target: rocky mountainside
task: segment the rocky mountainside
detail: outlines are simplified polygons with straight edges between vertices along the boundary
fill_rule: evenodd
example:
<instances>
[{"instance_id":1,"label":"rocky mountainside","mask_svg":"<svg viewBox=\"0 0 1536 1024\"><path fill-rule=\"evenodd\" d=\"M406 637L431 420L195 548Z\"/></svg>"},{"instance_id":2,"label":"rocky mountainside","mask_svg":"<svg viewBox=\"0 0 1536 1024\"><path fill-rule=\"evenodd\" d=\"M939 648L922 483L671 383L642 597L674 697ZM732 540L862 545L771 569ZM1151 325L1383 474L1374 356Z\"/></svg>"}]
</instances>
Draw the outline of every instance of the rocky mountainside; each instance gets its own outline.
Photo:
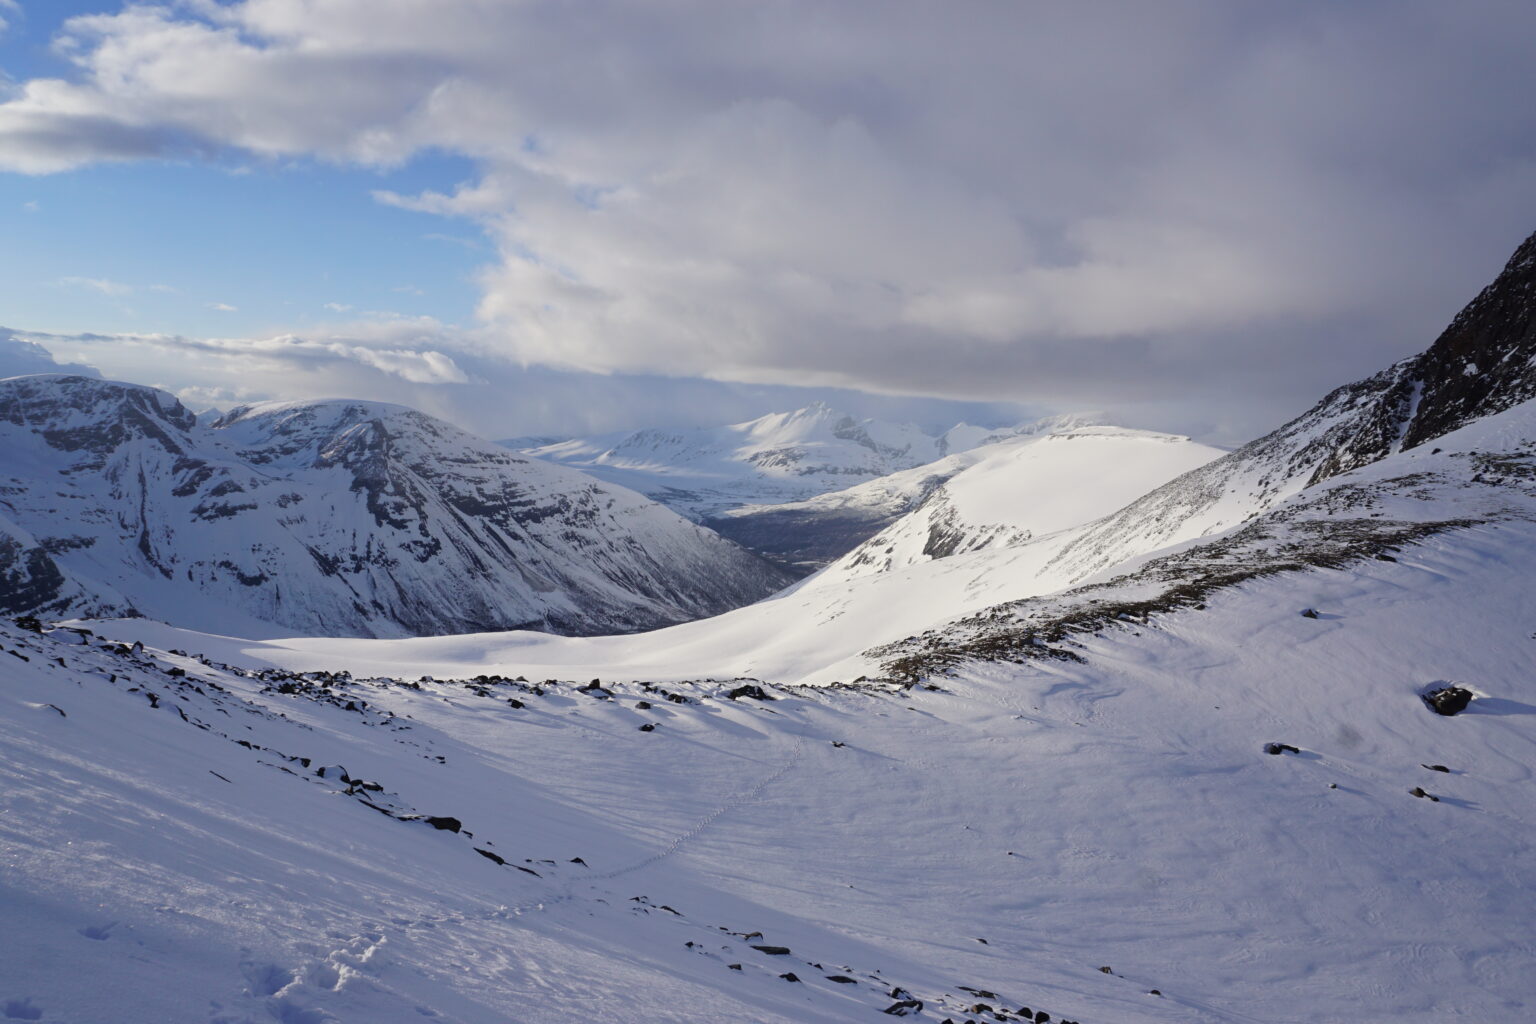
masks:
<instances>
[{"instance_id":1,"label":"rocky mountainside","mask_svg":"<svg viewBox=\"0 0 1536 1024\"><path fill-rule=\"evenodd\" d=\"M61 374L0 380L0 556L5 612L50 615L140 615L227 632L389 636L526 628L585 634L650 628L719 612L761 598L785 583L788 577L751 554L632 492L516 454L402 406L345 401L264 405L238 409L204 426L171 396L151 388Z\"/></svg>"}]
</instances>

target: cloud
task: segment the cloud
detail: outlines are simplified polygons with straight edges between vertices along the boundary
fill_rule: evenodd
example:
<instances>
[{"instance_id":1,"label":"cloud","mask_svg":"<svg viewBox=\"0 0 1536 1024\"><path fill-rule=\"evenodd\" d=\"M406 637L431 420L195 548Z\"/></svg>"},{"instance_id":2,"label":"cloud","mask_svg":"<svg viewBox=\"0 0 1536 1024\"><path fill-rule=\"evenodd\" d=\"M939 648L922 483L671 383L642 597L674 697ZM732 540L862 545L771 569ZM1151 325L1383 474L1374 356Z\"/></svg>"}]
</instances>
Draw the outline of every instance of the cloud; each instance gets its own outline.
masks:
<instances>
[{"instance_id":1,"label":"cloud","mask_svg":"<svg viewBox=\"0 0 1536 1024\"><path fill-rule=\"evenodd\" d=\"M99 377L100 373L91 366L72 363L61 363L42 345L14 331L0 327L0 378L41 373L68 373L87 376Z\"/></svg>"},{"instance_id":2,"label":"cloud","mask_svg":"<svg viewBox=\"0 0 1536 1024\"><path fill-rule=\"evenodd\" d=\"M10 18L21 14L22 10L16 0L0 0L0 37L10 28Z\"/></svg>"},{"instance_id":3,"label":"cloud","mask_svg":"<svg viewBox=\"0 0 1536 1024\"><path fill-rule=\"evenodd\" d=\"M334 312L342 313L351 311L353 307L349 305L333 302L326 302L323 307Z\"/></svg>"},{"instance_id":4,"label":"cloud","mask_svg":"<svg viewBox=\"0 0 1536 1024\"><path fill-rule=\"evenodd\" d=\"M89 289L111 297L122 297L131 294L135 289L130 285L106 279L70 276L59 279L58 283L63 286Z\"/></svg>"},{"instance_id":5,"label":"cloud","mask_svg":"<svg viewBox=\"0 0 1536 1024\"><path fill-rule=\"evenodd\" d=\"M75 64L70 79L33 79L0 106L0 167L35 174L101 161L241 152L390 167L423 150L464 154L477 164L475 179L440 193L378 195L382 202L471 222L497 252L479 279L481 329L465 342L478 357L610 374L702 375L736 382L838 385L899 393L1054 401L1249 404L1258 393L1289 409L1326 387L1423 346L1536 221L1536 123L1525 99L1536 87L1526 41L1536 35L1536 7L1488 0L1286 4L1282 13L1214 1L978 5L965 15L917 0L837 4L792 0L751 10L700 0L655 4L453 0L199 0L70 19L57 45Z\"/></svg>"},{"instance_id":6,"label":"cloud","mask_svg":"<svg viewBox=\"0 0 1536 1024\"><path fill-rule=\"evenodd\" d=\"M578 436L657 425L665 427L713 426L825 401L853 415L920 422L938 430L962 420L994 426L1032 419L1046 411L1008 403L988 404L886 398L855 392L735 384L658 376L590 375L514 365L499 357L474 354L481 341L428 318L334 324L304 334L256 338L200 339L160 335L68 335L0 331L0 368L5 367L3 339L9 335L49 359L45 349L98 366L107 376L166 388L200 411L262 400L350 397L398 403L417 408L491 438L536 435ZM47 372L58 367L35 365L19 372Z\"/></svg>"},{"instance_id":7,"label":"cloud","mask_svg":"<svg viewBox=\"0 0 1536 1024\"><path fill-rule=\"evenodd\" d=\"M218 302L213 303L209 303L207 307L212 310L220 312L238 312L238 307L226 303Z\"/></svg>"}]
</instances>

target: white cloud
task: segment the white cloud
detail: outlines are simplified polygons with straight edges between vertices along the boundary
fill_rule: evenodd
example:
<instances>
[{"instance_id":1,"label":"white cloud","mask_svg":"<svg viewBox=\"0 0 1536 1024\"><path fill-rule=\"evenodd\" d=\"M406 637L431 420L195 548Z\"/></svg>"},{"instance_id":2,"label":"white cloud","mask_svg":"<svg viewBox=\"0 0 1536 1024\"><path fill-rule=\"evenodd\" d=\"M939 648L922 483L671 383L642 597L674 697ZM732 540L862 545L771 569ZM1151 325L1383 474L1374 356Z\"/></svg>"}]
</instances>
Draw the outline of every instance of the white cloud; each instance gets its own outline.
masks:
<instances>
[{"instance_id":1,"label":"white cloud","mask_svg":"<svg viewBox=\"0 0 1536 1024\"><path fill-rule=\"evenodd\" d=\"M350 305L333 302L328 302L323 305L325 309L340 313L349 312L354 308Z\"/></svg>"},{"instance_id":2,"label":"white cloud","mask_svg":"<svg viewBox=\"0 0 1536 1024\"><path fill-rule=\"evenodd\" d=\"M209 303L207 307L212 310L220 312L238 312L238 307L226 303L218 302L213 303Z\"/></svg>"},{"instance_id":3,"label":"white cloud","mask_svg":"<svg viewBox=\"0 0 1536 1024\"><path fill-rule=\"evenodd\" d=\"M1245 387L1314 390L1421 346L1536 220L1536 124L1525 100L1536 88L1526 41L1536 34L1536 8L1490 0L1288 4L1280 15L1208 0L1108 4L991 4L955 11L916 0L837 4L792 0L752 11L704 0L657 4L455 0L193 0L71 19L60 45L77 67L70 80L32 80L0 107L0 167L36 174L95 162L237 150L388 166L429 148L472 157L477 178L443 194L378 195L383 203L467 219L497 248L483 276L475 351L513 361L594 370L845 385L929 394L1043 397L1077 392L1091 404L1232 388L1211 366L1229 365Z\"/></svg>"},{"instance_id":4,"label":"white cloud","mask_svg":"<svg viewBox=\"0 0 1536 1024\"><path fill-rule=\"evenodd\" d=\"M89 289L111 297L120 297L130 295L134 290L133 286L119 282L107 279L71 276L61 278L58 283L64 286Z\"/></svg>"},{"instance_id":5,"label":"white cloud","mask_svg":"<svg viewBox=\"0 0 1536 1024\"><path fill-rule=\"evenodd\" d=\"M22 10L17 0L0 0L0 37L10 28L10 18L21 14Z\"/></svg>"}]
</instances>

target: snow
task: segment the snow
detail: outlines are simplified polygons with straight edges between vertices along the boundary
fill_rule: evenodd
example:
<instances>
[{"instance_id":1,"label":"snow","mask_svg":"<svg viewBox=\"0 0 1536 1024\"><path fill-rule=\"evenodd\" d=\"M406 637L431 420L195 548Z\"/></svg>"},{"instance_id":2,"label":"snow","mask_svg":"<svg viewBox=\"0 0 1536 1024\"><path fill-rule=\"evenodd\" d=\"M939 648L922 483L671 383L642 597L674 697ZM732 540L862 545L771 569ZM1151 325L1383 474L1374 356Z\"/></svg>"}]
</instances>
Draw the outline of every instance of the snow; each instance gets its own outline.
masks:
<instances>
[{"instance_id":1,"label":"snow","mask_svg":"<svg viewBox=\"0 0 1536 1024\"><path fill-rule=\"evenodd\" d=\"M389 636L517 625L591 632L646 628L733 607L772 592L791 578L640 495L561 467L521 457L405 407L350 401L271 403L235 410L211 425L201 424L167 394L139 386L53 375L1 381L4 517L34 537L71 586L48 605L52 614L141 613L205 629L268 636L300 631Z\"/></svg>"},{"instance_id":2,"label":"snow","mask_svg":"<svg viewBox=\"0 0 1536 1024\"><path fill-rule=\"evenodd\" d=\"M527 445L511 442L521 454L580 469L606 481L641 492L694 519L703 521L746 505L774 505L801 501L928 465L950 455L1015 436L1083 425L1088 419L1081 415L1058 416L1002 429L958 425L935 437L915 425L868 419L858 420L819 402L797 411L768 414L757 419L717 428L674 431L647 430Z\"/></svg>"},{"instance_id":3,"label":"snow","mask_svg":"<svg viewBox=\"0 0 1536 1024\"><path fill-rule=\"evenodd\" d=\"M1057 431L995 443L946 460L956 469L929 493L919 509L873 537L817 578L818 585L990 546L1013 546L1096 521L1167 481L1221 456L1223 451L1180 436L1108 426L1091 426Z\"/></svg>"},{"instance_id":4,"label":"snow","mask_svg":"<svg viewBox=\"0 0 1536 1024\"><path fill-rule=\"evenodd\" d=\"M128 618L36 629L0 624L0 949L0 1010L8 1019L314 1024L336 1021L872 1021L908 1007L918 1020L1024 1021L1029 1007L1071 1024L1288 1024L1297 1020L1526 1022L1536 1016L1536 591L1536 402L1516 403L1523 379L1490 396L1489 414L1404 450L1435 386L1408 361L1337 392L1273 434L1220 458L1183 438L1081 425L1026 439L995 439L971 456L883 484L887 498L922 492L922 504L859 551L764 602L638 636L562 637L518 631L404 639L249 639ZM325 405L259 409L239 457L294 472L367 463L378 422L406 412ZM838 421L833 436L892 451L912 434ZM67 443L91 439L98 411L85 402L57 420ZM0 520L0 554L43 544L31 522ZM1422 695L1453 684L1475 695L1459 715L1436 715ZM824 409L758 424L766 437L825 425ZM158 428L188 436L196 422L162 403ZM430 445L418 464L456 453L472 468L486 453ZM762 465L789 467L812 456L764 447ZM20 430L17 465L42 451Z\"/></svg>"},{"instance_id":5,"label":"snow","mask_svg":"<svg viewBox=\"0 0 1536 1024\"><path fill-rule=\"evenodd\" d=\"M701 703L676 704L607 678L611 701L560 686L539 697L508 686L337 684L370 706L358 714L166 653L134 664L97 646L62 646L0 626L0 646L23 653L1 687L0 943L27 953L0 961L0 995L69 1021L441 1020L875 1021L896 984L928 1003L922 1019L963 1018L975 987L1079 1021L1528 1020L1536 1001L1536 804L1530 797L1536 700L1530 632L1536 525L1507 521L1438 535L1387 561L1287 575L1221 592L1208 606L1082 638L1081 661L970 668L937 691L778 690L774 703L722 700L723 685L673 686ZM386 817L281 757L301 755L380 783L400 807L460 818L473 839ZM1456 719L1430 714L1417 693L1443 679L1471 687L1479 698ZM166 664L227 689L176 692ZM762 955L722 928L789 948L789 958ZM539 878L492 864L474 845L535 868ZM1300 755L1261 753L1272 740L1299 746ZM488 671L466 659L457 675Z\"/></svg>"}]
</instances>

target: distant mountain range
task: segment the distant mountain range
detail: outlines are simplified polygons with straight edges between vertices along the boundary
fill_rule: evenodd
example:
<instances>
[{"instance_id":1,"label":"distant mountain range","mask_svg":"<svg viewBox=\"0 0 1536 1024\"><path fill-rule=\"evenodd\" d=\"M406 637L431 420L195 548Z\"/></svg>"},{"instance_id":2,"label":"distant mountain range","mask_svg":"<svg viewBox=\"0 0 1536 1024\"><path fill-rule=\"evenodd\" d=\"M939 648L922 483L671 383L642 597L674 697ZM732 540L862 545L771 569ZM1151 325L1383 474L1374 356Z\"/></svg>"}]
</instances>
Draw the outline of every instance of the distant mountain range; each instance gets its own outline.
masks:
<instances>
[{"instance_id":1,"label":"distant mountain range","mask_svg":"<svg viewBox=\"0 0 1536 1024\"><path fill-rule=\"evenodd\" d=\"M820 568L914 507L931 488L961 467L952 457L999 441L1103 422L1103 416L1065 415L999 429L961 423L932 435L914 424L854 418L819 402L792 412L774 413L750 421L714 428L674 431L647 430L576 439L524 438L503 442L522 454L576 468L646 495L800 574Z\"/></svg>"},{"instance_id":2,"label":"distant mountain range","mask_svg":"<svg viewBox=\"0 0 1536 1024\"><path fill-rule=\"evenodd\" d=\"M0 380L0 610L53 616L140 615L246 635L305 634L395 636L526 628L575 633L611 633L650 628L723 611L767 595L789 580L779 569L639 495L565 468L521 457L414 410L364 401L273 403L237 409L204 426L171 395L151 388L70 375L33 375Z\"/></svg>"}]
</instances>

